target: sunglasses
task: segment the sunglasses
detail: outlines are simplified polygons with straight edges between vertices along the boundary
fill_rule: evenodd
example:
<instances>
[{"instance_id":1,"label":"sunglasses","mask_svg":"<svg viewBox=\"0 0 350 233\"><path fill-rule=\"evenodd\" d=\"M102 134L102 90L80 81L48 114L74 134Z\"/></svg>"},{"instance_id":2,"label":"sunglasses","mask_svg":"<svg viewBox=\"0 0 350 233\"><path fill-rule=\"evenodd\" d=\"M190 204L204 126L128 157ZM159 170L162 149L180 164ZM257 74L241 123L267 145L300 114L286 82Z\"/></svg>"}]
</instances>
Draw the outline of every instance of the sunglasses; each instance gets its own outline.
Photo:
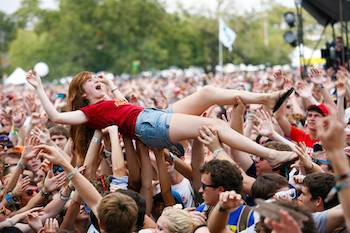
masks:
<instances>
[{"instance_id":1,"label":"sunglasses","mask_svg":"<svg viewBox=\"0 0 350 233\"><path fill-rule=\"evenodd\" d=\"M220 187L219 186L215 185L209 185L202 183L201 182L201 187L204 191L207 187L216 188Z\"/></svg>"}]
</instances>

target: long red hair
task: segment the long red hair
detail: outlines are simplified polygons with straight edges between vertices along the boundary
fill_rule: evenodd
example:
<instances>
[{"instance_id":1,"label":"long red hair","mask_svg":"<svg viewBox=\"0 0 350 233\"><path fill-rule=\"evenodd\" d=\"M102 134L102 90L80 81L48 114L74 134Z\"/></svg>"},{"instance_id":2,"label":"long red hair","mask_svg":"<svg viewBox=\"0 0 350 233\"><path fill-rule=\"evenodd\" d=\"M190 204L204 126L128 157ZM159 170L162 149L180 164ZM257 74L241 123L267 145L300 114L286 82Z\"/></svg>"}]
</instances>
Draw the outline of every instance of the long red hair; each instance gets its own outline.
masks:
<instances>
[{"instance_id":1,"label":"long red hair","mask_svg":"<svg viewBox=\"0 0 350 233\"><path fill-rule=\"evenodd\" d=\"M94 129L91 128L85 125L72 125L70 129L70 135L72 139L73 143L72 152L73 152L72 165L82 165L84 161L91 139L94 133ZM68 111L73 111L78 110L83 107L89 104L88 100L83 98L84 91L83 86L85 82L92 78L93 73L87 71L83 71L78 73L71 82L69 86L67 100L67 105Z\"/></svg>"}]
</instances>

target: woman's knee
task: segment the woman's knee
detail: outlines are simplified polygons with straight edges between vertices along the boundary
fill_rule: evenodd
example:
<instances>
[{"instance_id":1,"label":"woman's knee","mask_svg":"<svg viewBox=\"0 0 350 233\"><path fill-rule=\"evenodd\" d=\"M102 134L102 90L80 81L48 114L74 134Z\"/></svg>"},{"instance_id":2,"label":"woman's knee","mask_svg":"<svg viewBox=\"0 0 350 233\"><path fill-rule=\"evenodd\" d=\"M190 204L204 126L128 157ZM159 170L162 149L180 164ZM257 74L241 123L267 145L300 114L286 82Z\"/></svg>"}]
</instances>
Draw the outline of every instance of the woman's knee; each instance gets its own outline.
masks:
<instances>
[{"instance_id":1,"label":"woman's knee","mask_svg":"<svg viewBox=\"0 0 350 233\"><path fill-rule=\"evenodd\" d=\"M211 85L207 85L199 89L200 94L203 94L203 96L208 97L212 96L210 95L216 92L217 90L217 88Z\"/></svg>"}]
</instances>

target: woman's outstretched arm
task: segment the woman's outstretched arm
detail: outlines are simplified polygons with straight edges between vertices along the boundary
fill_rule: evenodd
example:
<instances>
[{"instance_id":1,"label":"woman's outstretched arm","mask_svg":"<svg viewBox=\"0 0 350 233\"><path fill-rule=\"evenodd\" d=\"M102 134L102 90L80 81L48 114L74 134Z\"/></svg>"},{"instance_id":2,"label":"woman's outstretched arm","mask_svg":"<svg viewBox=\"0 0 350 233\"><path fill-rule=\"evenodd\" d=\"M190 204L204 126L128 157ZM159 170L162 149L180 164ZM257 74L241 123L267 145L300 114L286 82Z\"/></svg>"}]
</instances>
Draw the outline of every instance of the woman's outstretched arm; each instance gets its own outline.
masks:
<instances>
[{"instance_id":1,"label":"woman's outstretched arm","mask_svg":"<svg viewBox=\"0 0 350 233\"><path fill-rule=\"evenodd\" d=\"M43 107L48 115L49 119L56 123L73 125L82 124L86 122L87 122L87 118L83 112L79 110L75 111L67 112L62 113L58 112L52 103L47 96L41 82L39 75L37 75L35 71L31 70L27 73L26 77L27 81L34 87L37 92L38 96Z\"/></svg>"}]
</instances>

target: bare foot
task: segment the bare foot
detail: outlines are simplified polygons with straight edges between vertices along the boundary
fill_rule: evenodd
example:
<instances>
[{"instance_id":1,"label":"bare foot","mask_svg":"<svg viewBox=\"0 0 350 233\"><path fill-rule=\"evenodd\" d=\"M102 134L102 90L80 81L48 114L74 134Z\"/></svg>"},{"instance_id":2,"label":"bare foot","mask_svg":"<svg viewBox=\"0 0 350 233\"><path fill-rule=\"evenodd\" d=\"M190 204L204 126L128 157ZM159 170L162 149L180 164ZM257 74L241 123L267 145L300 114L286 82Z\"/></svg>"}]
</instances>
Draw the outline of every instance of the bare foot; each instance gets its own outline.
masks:
<instances>
[{"instance_id":1,"label":"bare foot","mask_svg":"<svg viewBox=\"0 0 350 233\"><path fill-rule=\"evenodd\" d=\"M275 168L283 164L284 163L295 159L299 157L298 156L295 152L287 151L283 151L271 150L267 159L268 163L274 168Z\"/></svg>"},{"instance_id":2,"label":"bare foot","mask_svg":"<svg viewBox=\"0 0 350 233\"><path fill-rule=\"evenodd\" d=\"M289 91L289 89L287 90L276 91L271 93L270 93L267 100L265 105L270 109L274 110L275 107L280 98ZM289 94L291 94L290 92Z\"/></svg>"},{"instance_id":3,"label":"bare foot","mask_svg":"<svg viewBox=\"0 0 350 233\"><path fill-rule=\"evenodd\" d=\"M288 90L281 90L279 91L275 91L271 93L269 93L267 101L265 105L270 109L273 109L275 105L279 98L280 97Z\"/></svg>"}]
</instances>

